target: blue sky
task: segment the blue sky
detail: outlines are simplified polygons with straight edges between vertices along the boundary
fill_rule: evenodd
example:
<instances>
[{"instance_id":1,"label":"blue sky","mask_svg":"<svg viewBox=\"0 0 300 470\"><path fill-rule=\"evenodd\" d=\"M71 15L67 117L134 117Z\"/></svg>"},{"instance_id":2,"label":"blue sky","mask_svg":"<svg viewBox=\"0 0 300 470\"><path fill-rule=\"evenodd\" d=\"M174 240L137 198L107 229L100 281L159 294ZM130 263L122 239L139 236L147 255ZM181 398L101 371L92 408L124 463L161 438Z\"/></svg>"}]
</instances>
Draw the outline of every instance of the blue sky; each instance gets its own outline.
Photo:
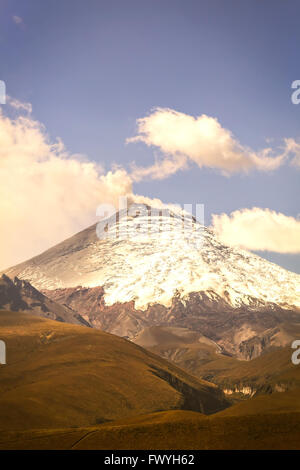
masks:
<instances>
[{"instance_id":1,"label":"blue sky","mask_svg":"<svg viewBox=\"0 0 300 470\"><path fill-rule=\"evenodd\" d=\"M280 145L285 137L299 138L300 107L291 103L291 82L300 78L299 59L300 30L299 25L300 3L296 0L279 1L275 0L219 0L201 1L153 0L149 1L53 0L49 1L29 0L2 0L0 4L0 49L1 57L0 78L6 82L7 93L20 100L32 103L34 118L42 122L53 139L60 136L70 152L82 153L109 169L114 162L127 168L132 161L145 166L153 162L154 150L141 143L125 145L125 139L136 134L136 119L146 116L155 107L166 107L194 116L205 114L217 118L223 127L228 128L242 144L257 150L266 146L266 139L272 139L272 145ZM235 174L228 177L213 169L201 168L193 164L190 170L182 171L161 181L142 181L133 185L136 193L175 203L204 203L206 223L210 223L211 214L256 206L271 209L296 218L299 213L299 170L287 165L268 173L254 171L248 174ZM262 253L269 259L291 270L300 272L300 256L275 253Z\"/></svg>"}]
</instances>

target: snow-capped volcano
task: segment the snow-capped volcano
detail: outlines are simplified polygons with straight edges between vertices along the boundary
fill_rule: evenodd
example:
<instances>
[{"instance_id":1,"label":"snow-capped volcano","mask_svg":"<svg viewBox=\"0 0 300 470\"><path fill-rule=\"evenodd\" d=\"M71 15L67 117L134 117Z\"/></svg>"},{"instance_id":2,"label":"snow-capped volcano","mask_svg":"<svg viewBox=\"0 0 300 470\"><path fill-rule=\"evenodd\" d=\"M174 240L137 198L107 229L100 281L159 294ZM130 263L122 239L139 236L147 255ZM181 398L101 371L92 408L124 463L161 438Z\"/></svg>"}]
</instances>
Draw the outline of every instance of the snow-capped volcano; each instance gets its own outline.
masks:
<instances>
[{"instance_id":1,"label":"snow-capped volcano","mask_svg":"<svg viewBox=\"0 0 300 470\"><path fill-rule=\"evenodd\" d=\"M107 306L134 301L135 309L146 310L149 305L159 304L169 308L175 295L184 302L190 293L203 291L211 301L221 298L230 306L236 308L244 305L251 308L268 303L273 303L285 308L300 307L300 275L290 272L251 253L226 246L219 242L212 231L205 227L190 214L178 210L153 208L143 205L134 204L127 210L123 210L97 224L92 226L28 261L5 271L7 275L29 280L37 289L54 289L80 286L87 287L102 286L104 293L104 301Z\"/></svg>"}]
</instances>

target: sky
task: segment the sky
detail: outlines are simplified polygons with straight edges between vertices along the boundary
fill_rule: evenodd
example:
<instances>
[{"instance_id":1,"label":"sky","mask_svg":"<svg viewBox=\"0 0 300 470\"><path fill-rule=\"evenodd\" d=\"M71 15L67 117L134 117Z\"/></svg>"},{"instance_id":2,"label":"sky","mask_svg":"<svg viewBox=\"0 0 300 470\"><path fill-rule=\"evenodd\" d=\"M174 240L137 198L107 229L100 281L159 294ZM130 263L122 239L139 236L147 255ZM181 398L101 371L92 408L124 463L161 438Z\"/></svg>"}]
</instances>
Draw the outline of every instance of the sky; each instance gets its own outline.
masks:
<instances>
[{"instance_id":1,"label":"sky","mask_svg":"<svg viewBox=\"0 0 300 470\"><path fill-rule=\"evenodd\" d=\"M84 0L0 0L0 79L6 83L7 103L1 106L0 129L0 172L1 218L6 226L0 238L3 249L0 268L25 260L96 221L96 206L106 201L113 204L124 193L156 198L166 203L191 204L202 203L205 207L205 225L213 225L224 242L249 249L286 268L300 273L299 183L300 167L300 106L292 103L292 81L300 79L298 46L300 42L299 16L300 4L297 0L226 0L195 1L161 0L118 1Z\"/></svg>"}]
</instances>

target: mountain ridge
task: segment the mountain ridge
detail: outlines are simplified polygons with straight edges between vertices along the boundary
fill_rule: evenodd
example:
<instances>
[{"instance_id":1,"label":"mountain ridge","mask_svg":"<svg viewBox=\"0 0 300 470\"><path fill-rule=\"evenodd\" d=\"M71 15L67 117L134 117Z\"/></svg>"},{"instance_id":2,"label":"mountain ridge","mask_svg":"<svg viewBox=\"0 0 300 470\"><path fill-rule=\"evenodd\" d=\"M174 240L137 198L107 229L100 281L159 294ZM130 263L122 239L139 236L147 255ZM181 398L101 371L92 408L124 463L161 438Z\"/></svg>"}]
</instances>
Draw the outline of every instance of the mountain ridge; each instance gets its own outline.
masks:
<instances>
[{"instance_id":1,"label":"mountain ridge","mask_svg":"<svg viewBox=\"0 0 300 470\"><path fill-rule=\"evenodd\" d=\"M153 209L146 206L136 204L129 207L128 212L120 211L115 215L87 228L30 260L5 270L6 275L28 279L37 289L51 289L81 286L86 287L102 286L105 291L105 301L107 305L134 301L137 309L144 310L153 303L170 306L175 293L179 292L183 300L192 292L206 291L222 297L227 303L234 307L245 305L250 308L254 300L259 304L275 303L283 308L300 308L300 275L288 271L252 253L228 247L219 242L212 232L190 215L183 215L170 210Z\"/></svg>"},{"instance_id":2,"label":"mountain ridge","mask_svg":"<svg viewBox=\"0 0 300 470\"><path fill-rule=\"evenodd\" d=\"M54 320L91 327L91 325L78 313L69 307L69 306L58 303L46 296L31 285L28 281L19 279L17 276L13 280L4 274L0 278L0 310L7 310L20 311L47 318Z\"/></svg>"},{"instance_id":3,"label":"mountain ridge","mask_svg":"<svg viewBox=\"0 0 300 470\"><path fill-rule=\"evenodd\" d=\"M144 329L153 326L168 326L191 329L217 343L224 353L246 360L257 357L270 347L269 332L285 322L300 323L300 275L290 272L251 253L228 247L219 242L211 230L206 228L193 216L184 212L133 204L129 209L121 211L84 230L26 262L6 270L7 275L28 279L30 283L54 301L67 306L80 313L86 322L97 328L132 340Z\"/></svg>"}]
</instances>

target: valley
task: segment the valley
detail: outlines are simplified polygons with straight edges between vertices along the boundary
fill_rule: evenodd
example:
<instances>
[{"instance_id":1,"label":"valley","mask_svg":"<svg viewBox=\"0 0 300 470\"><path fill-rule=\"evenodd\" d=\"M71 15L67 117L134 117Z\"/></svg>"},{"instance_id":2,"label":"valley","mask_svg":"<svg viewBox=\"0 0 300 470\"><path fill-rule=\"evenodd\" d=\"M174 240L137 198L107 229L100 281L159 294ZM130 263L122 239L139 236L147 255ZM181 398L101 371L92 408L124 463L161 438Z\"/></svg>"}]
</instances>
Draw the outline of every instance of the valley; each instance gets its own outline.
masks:
<instances>
[{"instance_id":1,"label":"valley","mask_svg":"<svg viewBox=\"0 0 300 470\"><path fill-rule=\"evenodd\" d=\"M47 448L68 449L181 449L222 449L299 448L300 436L300 368L291 362L293 340L300 338L299 275L287 271L257 256L222 245L210 230L199 226L193 218L188 241L182 232L182 215L172 212L156 211L158 218L150 221L151 236L143 231L147 214L136 204L129 214L119 213L113 221L104 221L108 227L105 239L97 239L94 225L27 262L5 270L0 280L0 331L7 348L7 363L1 366L0 389L0 448L17 449ZM126 223L126 237L115 239L114 234L122 234Z\"/></svg>"}]
</instances>

